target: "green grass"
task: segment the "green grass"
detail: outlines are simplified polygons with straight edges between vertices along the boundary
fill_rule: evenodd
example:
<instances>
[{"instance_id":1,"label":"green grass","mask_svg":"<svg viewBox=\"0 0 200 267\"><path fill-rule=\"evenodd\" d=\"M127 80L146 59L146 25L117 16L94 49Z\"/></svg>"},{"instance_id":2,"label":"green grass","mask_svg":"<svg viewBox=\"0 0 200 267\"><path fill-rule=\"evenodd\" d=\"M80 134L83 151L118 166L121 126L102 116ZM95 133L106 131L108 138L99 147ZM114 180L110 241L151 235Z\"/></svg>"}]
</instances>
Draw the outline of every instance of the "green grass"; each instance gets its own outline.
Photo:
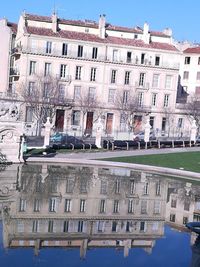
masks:
<instances>
[{"instance_id":1,"label":"green grass","mask_svg":"<svg viewBox=\"0 0 200 267\"><path fill-rule=\"evenodd\" d=\"M162 154L154 155L138 156L122 157L105 159L106 161L123 162L130 163L134 163L146 165L158 166L163 167L167 167L177 169L183 168L185 170L196 172L200 172L200 152L184 152L182 153L178 153Z\"/></svg>"}]
</instances>

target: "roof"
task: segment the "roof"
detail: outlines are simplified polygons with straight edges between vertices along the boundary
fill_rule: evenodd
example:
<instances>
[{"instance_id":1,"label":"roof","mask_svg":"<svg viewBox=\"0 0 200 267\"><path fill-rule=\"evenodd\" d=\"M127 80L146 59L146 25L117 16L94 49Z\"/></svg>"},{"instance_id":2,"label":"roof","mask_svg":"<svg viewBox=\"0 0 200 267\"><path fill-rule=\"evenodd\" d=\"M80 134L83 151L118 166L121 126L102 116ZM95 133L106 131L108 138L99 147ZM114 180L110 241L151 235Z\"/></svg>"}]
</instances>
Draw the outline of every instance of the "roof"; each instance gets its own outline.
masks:
<instances>
[{"instance_id":1,"label":"roof","mask_svg":"<svg viewBox=\"0 0 200 267\"><path fill-rule=\"evenodd\" d=\"M16 35L17 31L17 24L12 22L7 22L7 26L10 27L14 34L15 33Z\"/></svg>"},{"instance_id":2,"label":"roof","mask_svg":"<svg viewBox=\"0 0 200 267\"><path fill-rule=\"evenodd\" d=\"M88 20L71 20L63 19L59 18L58 21L62 24L79 26L86 27L98 28L98 24L96 21ZM138 26L132 28L130 27L126 27L113 25L109 23L106 23L106 28L107 30L120 31L125 32L142 34L143 33L143 29ZM52 20L53 19L49 16L43 16L31 14L26 14L26 18L30 19L31 20L38 21L51 22ZM164 37L169 37L169 36L162 32L156 31L149 31L150 34L155 36Z\"/></svg>"},{"instance_id":3,"label":"roof","mask_svg":"<svg viewBox=\"0 0 200 267\"><path fill-rule=\"evenodd\" d=\"M55 33L51 29L35 27L29 27L31 26L27 27L27 33L32 34L38 35L45 36L69 39L76 40L80 40L92 42L96 42L103 43L121 45L137 47L151 48L154 49L163 50L174 51L178 51L178 49L174 46L166 43L152 42L149 44L145 44L142 40L136 39L120 38L118 37L108 36L104 39L103 39L96 35L87 33L68 31L61 30Z\"/></svg>"},{"instance_id":4,"label":"roof","mask_svg":"<svg viewBox=\"0 0 200 267\"><path fill-rule=\"evenodd\" d=\"M192 47L188 48L182 52L186 53L193 53L200 54L200 46L195 46L197 47Z\"/></svg>"}]
</instances>

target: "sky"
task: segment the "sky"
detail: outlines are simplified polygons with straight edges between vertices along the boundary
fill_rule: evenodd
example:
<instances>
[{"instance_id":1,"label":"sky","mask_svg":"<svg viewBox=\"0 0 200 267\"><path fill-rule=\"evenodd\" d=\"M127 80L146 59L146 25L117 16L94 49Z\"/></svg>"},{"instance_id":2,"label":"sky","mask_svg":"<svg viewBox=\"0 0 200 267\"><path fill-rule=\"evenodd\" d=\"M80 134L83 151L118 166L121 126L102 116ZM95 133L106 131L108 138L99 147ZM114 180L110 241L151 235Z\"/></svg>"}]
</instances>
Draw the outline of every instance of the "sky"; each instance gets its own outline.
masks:
<instances>
[{"instance_id":1,"label":"sky","mask_svg":"<svg viewBox=\"0 0 200 267\"><path fill-rule=\"evenodd\" d=\"M21 13L25 10L28 13L50 16L55 8L60 18L80 20L88 19L98 21L100 14L106 14L106 21L114 25L130 27L139 26L143 26L144 22L148 23L151 30L161 31L166 28L171 28L173 32L173 36L176 40L181 41L187 40L193 42L200 43L199 18L200 4L200 0L73 0L75 1L67 0L8 0L10 1L1 0L0 7L0 18L6 18L10 21L17 22Z\"/></svg>"}]
</instances>

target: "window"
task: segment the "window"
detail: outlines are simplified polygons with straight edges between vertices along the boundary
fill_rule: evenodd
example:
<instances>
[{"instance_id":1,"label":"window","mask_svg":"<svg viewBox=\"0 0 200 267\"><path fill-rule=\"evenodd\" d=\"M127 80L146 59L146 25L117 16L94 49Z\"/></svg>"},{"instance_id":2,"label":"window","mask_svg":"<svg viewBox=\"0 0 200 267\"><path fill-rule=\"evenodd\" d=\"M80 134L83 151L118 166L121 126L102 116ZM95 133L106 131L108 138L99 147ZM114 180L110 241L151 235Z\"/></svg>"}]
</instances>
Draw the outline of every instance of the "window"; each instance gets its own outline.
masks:
<instances>
[{"instance_id":1,"label":"window","mask_svg":"<svg viewBox=\"0 0 200 267\"><path fill-rule=\"evenodd\" d=\"M125 71L125 75L124 84L127 85L130 83L130 71Z\"/></svg>"},{"instance_id":2,"label":"window","mask_svg":"<svg viewBox=\"0 0 200 267\"><path fill-rule=\"evenodd\" d=\"M127 63L130 63L132 59L131 60L132 56L132 52L129 52L128 50L127 55Z\"/></svg>"},{"instance_id":3,"label":"window","mask_svg":"<svg viewBox=\"0 0 200 267\"><path fill-rule=\"evenodd\" d=\"M149 184L147 181L144 185L143 192L144 195L148 195L149 193Z\"/></svg>"},{"instance_id":4,"label":"window","mask_svg":"<svg viewBox=\"0 0 200 267\"><path fill-rule=\"evenodd\" d=\"M80 111L72 111L72 125L76 125L76 126L80 125Z\"/></svg>"},{"instance_id":5,"label":"window","mask_svg":"<svg viewBox=\"0 0 200 267\"><path fill-rule=\"evenodd\" d=\"M141 200L141 214L147 214L147 200Z\"/></svg>"},{"instance_id":6,"label":"window","mask_svg":"<svg viewBox=\"0 0 200 267\"><path fill-rule=\"evenodd\" d=\"M74 180L72 179L67 179L66 188L66 193L73 193L74 187Z\"/></svg>"},{"instance_id":7,"label":"window","mask_svg":"<svg viewBox=\"0 0 200 267\"><path fill-rule=\"evenodd\" d=\"M115 101L115 94L116 90L114 89L109 89L108 96L108 103L114 103Z\"/></svg>"},{"instance_id":8,"label":"window","mask_svg":"<svg viewBox=\"0 0 200 267\"><path fill-rule=\"evenodd\" d=\"M155 200L154 203L154 214L160 214L161 210L161 201L159 200Z\"/></svg>"},{"instance_id":9,"label":"window","mask_svg":"<svg viewBox=\"0 0 200 267\"><path fill-rule=\"evenodd\" d=\"M86 200L82 199L80 201L80 212L85 212L86 202Z\"/></svg>"},{"instance_id":10,"label":"window","mask_svg":"<svg viewBox=\"0 0 200 267\"><path fill-rule=\"evenodd\" d=\"M74 100L80 100L81 94L81 86L74 86Z\"/></svg>"},{"instance_id":11,"label":"window","mask_svg":"<svg viewBox=\"0 0 200 267\"><path fill-rule=\"evenodd\" d=\"M71 212L71 199L65 199L65 212Z\"/></svg>"},{"instance_id":12,"label":"window","mask_svg":"<svg viewBox=\"0 0 200 267\"><path fill-rule=\"evenodd\" d=\"M63 43L62 46L62 55L67 55L68 49L68 44L67 43Z\"/></svg>"},{"instance_id":13,"label":"window","mask_svg":"<svg viewBox=\"0 0 200 267\"><path fill-rule=\"evenodd\" d=\"M165 94L164 97L164 102L163 106L166 107L170 106L169 105L169 94Z\"/></svg>"},{"instance_id":14,"label":"window","mask_svg":"<svg viewBox=\"0 0 200 267\"><path fill-rule=\"evenodd\" d=\"M33 75L36 74L36 61L30 61L29 74L29 75Z\"/></svg>"},{"instance_id":15,"label":"window","mask_svg":"<svg viewBox=\"0 0 200 267\"><path fill-rule=\"evenodd\" d=\"M35 86L35 82L29 82L28 87L28 93L27 91L28 96L32 96L34 93Z\"/></svg>"},{"instance_id":16,"label":"window","mask_svg":"<svg viewBox=\"0 0 200 267\"><path fill-rule=\"evenodd\" d=\"M186 64L190 64L190 59L192 58L188 57L185 57L185 59L184 63Z\"/></svg>"},{"instance_id":17,"label":"window","mask_svg":"<svg viewBox=\"0 0 200 267\"><path fill-rule=\"evenodd\" d=\"M104 228L104 223L106 222L102 221L98 221L98 229L97 227L98 232L103 232Z\"/></svg>"},{"instance_id":18,"label":"window","mask_svg":"<svg viewBox=\"0 0 200 267\"><path fill-rule=\"evenodd\" d=\"M107 182L102 180L101 181L100 194L105 194L103 195L107 194Z\"/></svg>"},{"instance_id":19,"label":"window","mask_svg":"<svg viewBox=\"0 0 200 267\"><path fill-rule=\"evenodd\" d=\"M26 199L24 199L20 198L19 205L19 210L20 212L24 212L26 209Z\"/></svg>"},{"instance_id":20,"label":"window","mask_svg":"<svg viewBox=\"0 0 200 267\"><path fill-rule=\"evenodd\" d=\"M145 62L145 53L142 53L141 56L141 64L144 64Z\"/></svg>"},{"instance_id":21,"label":"window","mask_svg":"<svg viewBox=\"0 0 200 267\"><path fill-rule=\"evenodd\" d=\"M158 93L152 93L152 106L156 107L154 106L156 106L157 94Z\"/></svg>"},{"instance_id":22,"label":"window","mask_svg":"<svg viewBox=\"0 0 200 267\"><path fill-rule=\"evenodd\" d=\"M51 63L45 63L44 74L44 76L47 76L51 74Z\"/></svg>"},{"instance_id":23,"label":"window","mask_svg":"<svg viewBox=\"0 0 200 267\"><path fill-rule=\"evenodd\" d=\"M111 73L111 81L112 85L114 83L116 83L116 75L117 71L116 70L112 70Z\"/></svg>"},{"instance_id":24,"label":"window","mask_svg":"<svg viewBox=\"0 0 200 267\"><path fill-rule=\"evenodd\" d=\"M136 181L132 180L130 182L130 193L131 195L134 194L135 190L135 182Z\"/></svg>"},{"instance_id":25,"label":"window","mask_svg":"<svg viewBox=\"0 0 200 267\"><path fill-rule=\"evenodd\" d=\"M54 221L53 220L49 220L48 225L48 232L51 233L53 232L54 225Z\"/></svg>"},{"instance_id":26,"label":"window","mask_svg":"<svg viewBox=\"0 0 200 267\"><path fill-rule=\"evenodd\" d=\"M119 194L120 192L120 182L121 181L117 180L115 182L115 194Z\"/></svg>"},{"instance_id":27,"label":"window","mask_svg":"<svg viewBox=\"0 0 200 267\"><path fill-rule=\"evenodd\" d=\"M119 200L114 200L113 213L118 213L119 211Z\"/></svg>"},{"instance_id":28,"label":"window","mask_svg":"<svg viewBox=\"0 0 200 267\"><path fill-rule=\"evenodd\" d=\"M43 98L49 98L50 96L50 83L44 83L43 94Z\"/></svg>"},{"instance_id":29,"label":"window","mask_svg":"<svg viewBox=\"0 0 200 267\"><path fill-rule=\"evenodd\" d=\"M183 223L184 225L188 223L188 217L183 217Z\"/></svg>"},{"instance_id":30,"label":"window","mask_svg":"<svg viewBox=\"0 0 200 267\"><path fill-rule=\"evenodd\" d=\"M32 227L32 232L34 233L38 232L38 228L39 224L38 220L33 220Z\"/></svg>"},{"instance_id":31,"label":"window","mask_svg":"<svg viewBox=\"0 0 200 267\"><path fill-rule=\"evenodd\" d=\"M118 222L114 221L112 223L112 232L116 232L117 230L117 223Z\"/></svg>"},{"instance_id":32,"label":"window","mask_svg":"<svg viewBox=\"0 0 200 267\"><path fill-rule=\"evenodd\" d=\"M58 96L59 100L64 100L65 96L65 85L64 84L60 84L58 90Z\"/></svg>"},{"instance_id":33,"label":"window","mask_svg":"<svg viewBox=\"0 0 200 267\"><path fill-rule=\"evenodd\" d=\"M61 64L60 69L60 78L66 78L67 72L67 65L63 64Z\"/></svg>"},{"instance_id":34,"label":"window","mask_svg":"<svg viewBox=\"0 0 200 267\"><path fill-rule=\"evenodd\" d=\"M76 80L81 80L81 71L82 67L80 66L76 66L76 70L75 77Z\"/></svg>"},{"instance_id":35,"label":"window","mask_svg":"<svg viewBox=\"0 0 200 267\"><path fill-rule=\"evenodd\" d=\"M171 222L175 222L175 214L170 214L170 220Z\"/></svg>"},{"instance_id":36,"label":"window","mask_svg":"<svg viewBox=\"0 0 200 267\"><path fill-rule=\"evenodd\" d=\"M161 185L159 180L157 183L156 181L156 196L160 196L161 192Z\"/></svg>"},{"instance_id":37,"label":"window","mask_svg":"<svg viewBox=\"0 0 200 267\"><path fill-rule=\"evenodd\" d=\"M56 198L50 198L49 203L49 212L56 212Z\"/></svg>"},{"instance_id":38,"label":"window","mask_svg":"<svg viewBox=\"0 0 200 267\"><path fill-rule=\"evenodd\" d=\"M118 50L114 49L113 52L113 61L118 61Z\"/></svg>"},{"instance_id":39,"label":"window","mask_svg":"<svg viewBox=\"0 0 200 267\"><path fill-rule=\"evenodd\" d=\"M128 102L130 93L128 90L124 90L126 91L123 91L123 103L126 104Z\"/></svg>"},{"instance_id":40,"label":"window","mask_svg":"<svg viewBox=\"0 0 200 267\"><path fill-rule=\"evenodd\" d=\"M88 189L88 183L86 179L82 178L80 182L80 194L84 194L87 193Z\"/></svg>"},{"instance_id":41,"label":"window","mask_svg":"<svg viewBox=\"0 0 200 267\"><path fill-rule=\"evenodd\" d=\"M152 130L154 127L154 117L152 116L150 116L150 121L149 122Z\"/></svg>"},{"instance_id":42,"label":"window","mask_svg":"<svg viewBox=\"0 0 200 267\"><path fill-rule=\"evenodd\" d=\"M89 87L88 95L89 101L94 101L95 100L96 92L96 88L92 87Z\"/></svg>"},{"instance_id":43,"label":"window","mask_svg":"<svg viewBox=\"0 0 200 267\"><path fill-rule=\"evenodd\" d=\"M160 64L160 56L156 56L155 59L155 66L159 66Z\"/></svg>"},{"instance_id":44,"label":"window","mask_svg":"<svg viewBox=\"0 0 200 267\"><path fill-rule=\"evenodd\" d=\"M95 81L96 79L96 71L97 69L93 67L91 68L90 81Z\"/></svg>"},{"instance_id":45,"label":"window","mask_svg":"<svg viewBox=\"0 0 200 267\"><path fill-rule=\"evenodd\" d=\"M97 47L93 47L92 52L92 59L97 59L98 52L98 48Z\"/></svg>"},{"instance_id":46,"label":"window","mask_svg":"<svg viewBox=\"0 0 200 267\"><path fill-rule=\"evenodd\" d=\"M26 116L25 121L28 122L32 122L33 120L33 112L34 114L33 109L32 107L26 107Z\"/></svg>"},{"instance_id":47,"label":"window","mask_svg":"<svg viewBox=\"0 0 200 267\"><path fill-rule=\"evenodd\" d=\"M46 43L46 52L47 54L51 54L52 52L52 42L48 41Z\"/></svg>"},{"instance_id":48,"label":"window","mask_svg":"<svg viewBox=\"0 0 200 267\"><path fill-rule=\"evenodd\" d=\"M63 228L63 232L68 232L69 230L69 221L64 221Z\"/></svg>"},{"instance_id":49,"label":"window","mask_svg":"<svg viewBox=\"0 0 200 267\"><path fill-rule=\"evenodd\" d=\"M183 124L183 118L178 118L177 128L178 126L178 128L182 128Z\"/></svg>"},{"instance_id":50,"label":"window","mask_svg":"<svg viewBox=\"0 0 200 267\"><path fill-rule=\"evenodd\" d=\"M144 86L145 78L145 73L140 73L139 80L139 86Z\"/></svg>"},{"instance_id":51,"label":"window","mask_svg":"<svg viewBox=\"0 0 200 267\"><path fill-rule=\"evenodd\" d=\"M196 79L199 80L200 80L200 72L197 72Z\"/></svg>"},{"instance_id":52,"label":"window","mask_svg":"<svg viewBox=\"0 0 200 267\"><path fill-rule=\"evenodd\" d=\"M83 232L83 221L78 221L78 232Z\"/></svg>"},{"instance_id":53,"label":"window","mask_svg":"<svg viewBox=\"0 0 200 267\"><path fill-rule=\"evenodd\" d=\"M140 230L141 232L145 232L146 227L146 223L143 221L141 222L140 223Z\"/></svg>"},{"instance_id":54,"label":"window","mask_svg":"<svg viewBox=\"0 0 200 267\"><path fill-rule=\"evenodd\" d=\"M165 88L167 89L171 89L172 83L172 76L170 75L166 75L165 84Z\"/></svg>"},{"instance_id":55,"label":"window","mask_svg":"<svg viewBox=\"0 0 200 267\"><path fill-rule=\"evenodd\" d=\"M190 209L190 201L186 199L184 202L184 209L185 211L189 211Z\"/></svg>"},{"instance_id":56,"label":"window","mask_svg":"<svg viewBox=\"0 0 200 267\"><path fill-rule=\"evenodd\" d=\"M133 199L129 199L128 202L128 213L133 213L134 211L134 200Z\"/></svg>"},{"instance_id":57,"label":"window","mask_svg":"<svg viewBox=\"0 0 200 267\"><path fill-rule=\"evenodd\" d=\"M140 106L140 108L143 104L143 96L144 96L143 92L139 92L138 95L138 106Z\"/></svg>"},{"instance_id":58,"label":"window","mask_svg":"<svg viewBox=\"0 0 200 267\"><path fill-rule=\"evenodd\" d=\"M188 78L189 80L189 71L184 71L183 75L183 79L187 80Z\"/></svg>"},{"instance_id":59,"label":"window","mask_svg":"<svg viewBox=\"0 0 200 267\"><path fill-rule=\"evenodd\" d=\"M177 204L177 200L176 199L172 199L171 202L171 206L172 208L176 208Z\"/></svg>"},{"instance_id":60,"label":"window","mask_svg":"<svg viewBox=\"0 0 200 267\"><path fill-rule=\"evenodd\" d=\"M77 56L79 57L83 57L83 46L82 45L78 45L78 49Z\"/></svg>"},{"instance_id":61,"label":"window","mask_svg":"<svg viewBox=\"0 0 200 267\"><path fill-rule=\"evenodd\" d=\"M40 210L40 199L35 199L34 202L34 212L39 212Z\"/></svg>"},{"instance_id":62,"label":"window","mask_svg":"<svg viewBox=\"0 0 200 267\"><path fill-rule=\"evenodd\" d=\"M162 119L162 124L161 128L164 133L166 129L166 118L164 116Z\"/></svg>"},{"instance_id":63,"label":"window","mask_svg":"<svg viewBox=\"0 0 200 267\"><path fill-rule=\"evenodd\" d=\"M159 82L159 74L153 74L153 78L152 85L153 88L158 88Z\"/></svg>"},{"instance_id":64,"label":"window","mask_svg":"<svg viewBox=\"0 0 200 267\"><path fill-rule=\"evenodd\" d=\"M198 57L198 65L200 65L200 57Z\"/></svg>"},{"instance_id":65,"label":"window","mask_svg":"<svg viewBox=\"0 0 200 267\"><path fill-rule=\"evenodd\" d=\"M101 199L100 202L99 214L100 213L105 213L105 199Z\"/></svg>"}]
</instances>

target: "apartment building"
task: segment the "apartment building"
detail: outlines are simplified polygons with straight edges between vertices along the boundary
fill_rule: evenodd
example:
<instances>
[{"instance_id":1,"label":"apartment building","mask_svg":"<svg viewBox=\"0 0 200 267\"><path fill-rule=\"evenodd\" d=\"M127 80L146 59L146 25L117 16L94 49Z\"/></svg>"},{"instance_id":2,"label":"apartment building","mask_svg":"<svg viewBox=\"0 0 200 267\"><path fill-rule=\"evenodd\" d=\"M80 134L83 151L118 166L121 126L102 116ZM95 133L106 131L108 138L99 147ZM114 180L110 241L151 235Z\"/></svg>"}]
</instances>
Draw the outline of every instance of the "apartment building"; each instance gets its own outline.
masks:
<instances>
[{"instance_id":1,"label":"apartment building","mask_svg":"<svg viewBox=\"0 0 200 267\"><path fill-rule=\"evenodd\" d=\"M137 27L129 28L107 24L105 15L101 15L98 22L88 20L82 21L59 19L55 13L50 17L23 13L20 17L16 34L15 46L12 50L11 57L14 67L10 73L11 84L6 88L21 95L23 86L31 93L38 85L38 81L43 76L44 90L43 98L48 99L48 81L47 77L52 76L58 81L58 98L63 101L58 102L56 113L54 117L55 130L67 132L74 135L81 135L86 134L95 135L97 118L100 118L103 125L103 135L126 139L132 137L133 132L137 132L143 129L148 116L151 124L157 135L178 136L180 132L184 133L184 128L180 130L180 120L182 116L176 109L177 86L179 79L179 71L182 54L173 43L171 29L166 29L161 32L150 30L146 22L143 27ZM33 111L28 104L24 111L23 118L26 122L25 128L26 134L34 134L35 127Z\"/></svg>"}]
</instances>

